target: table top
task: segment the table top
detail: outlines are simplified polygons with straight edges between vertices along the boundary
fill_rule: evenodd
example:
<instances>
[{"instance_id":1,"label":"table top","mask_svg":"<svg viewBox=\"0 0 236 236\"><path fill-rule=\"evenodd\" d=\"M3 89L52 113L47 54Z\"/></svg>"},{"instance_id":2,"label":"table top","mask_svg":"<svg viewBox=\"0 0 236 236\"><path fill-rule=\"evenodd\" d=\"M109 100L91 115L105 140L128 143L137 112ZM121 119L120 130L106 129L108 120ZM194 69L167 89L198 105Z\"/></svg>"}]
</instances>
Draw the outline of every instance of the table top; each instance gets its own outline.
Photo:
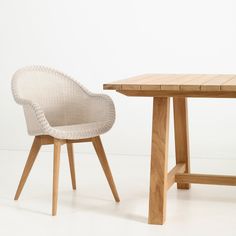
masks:
<instances>
[{"instance_id":1,"label":"table top","mask_svg":"<svg viewBox=\"0 0 236 236\"><path fill-rule=\"evenodd\" d=\"M126 79L117 81L110 83L104 84L103 87L105 89L121 91L135 91L139 92L144 91L167 91L183 92L225 92L223 93L232 92L236 93L236 75L222 74L223 75L201 74L145 74Z\"/></svg>"}]
</instances>

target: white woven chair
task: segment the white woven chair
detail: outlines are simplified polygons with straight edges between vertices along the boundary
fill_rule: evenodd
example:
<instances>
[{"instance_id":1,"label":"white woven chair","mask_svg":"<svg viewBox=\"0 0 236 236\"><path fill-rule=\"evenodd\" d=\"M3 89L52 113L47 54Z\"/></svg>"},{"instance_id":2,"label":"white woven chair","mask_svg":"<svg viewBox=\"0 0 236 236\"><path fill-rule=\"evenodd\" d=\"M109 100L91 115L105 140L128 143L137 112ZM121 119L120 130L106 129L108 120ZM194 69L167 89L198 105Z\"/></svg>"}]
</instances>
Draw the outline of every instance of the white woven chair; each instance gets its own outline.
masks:
<instances>
[{"instance_id":1,"label":"white woven chair","mask_svg":"<svg viewBox=\"0 0 236 236\"><path fill-rule=\"evenodd\" d=\"M119 198L105 154L100 137L100 135L108 131L112 126L115 120L115 110L113 102L107 95L95 94L91 93L75 80L64 74L52 69L40 66L31 66L18 70L14 75L12 81L12 90L15 101L23 106L25 116L29 135L35 136L18 188L14 200L18 200L24 185L38 153L42 145L54 144L53 186L52 211L52 215L56 215L57 210L58 188L59 165L61 145L66 144L68 153L70 168L72 184L73 189L76 189L76 184L73 149L73 143L86 142L92 142L104 171L114 197L117 202L119 202Z\"/></svg>"}]
</instances>

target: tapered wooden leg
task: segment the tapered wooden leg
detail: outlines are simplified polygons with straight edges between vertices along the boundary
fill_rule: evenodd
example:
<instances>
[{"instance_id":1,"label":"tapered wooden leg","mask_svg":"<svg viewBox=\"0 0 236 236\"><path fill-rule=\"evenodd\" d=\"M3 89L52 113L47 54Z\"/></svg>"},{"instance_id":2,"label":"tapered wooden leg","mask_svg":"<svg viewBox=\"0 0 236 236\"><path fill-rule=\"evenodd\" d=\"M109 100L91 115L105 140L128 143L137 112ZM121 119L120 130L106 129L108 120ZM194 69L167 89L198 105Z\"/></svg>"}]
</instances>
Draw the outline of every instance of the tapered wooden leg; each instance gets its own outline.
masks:
<instances>
[{"instance_id":1,"label":"tapered wooden leg","mask_svg":"<svg viewBox=\"0 0 236 236\"><path fill-rule=\"evenodd\" d=\"M153 113L152 136L151 161L150 187L149 206L149 213L148 224L163 224L165 220L166 210L166 205L167 183L167 175L168 153L168 145L169 123L169 98L162 97L158 98L154 97L153 104Z\"/></svg>"},{"instance_id":2,"label":"tapered wooden leg","mask_svg":"<svg viewBox=\"0 0 236 236\"><path fill-rule=\"evenodd\" d=\"M52 215L55 216L57 212L58 193L59 175L60 156L61 146L61 141L57 139L54 139L54 153L53 170L53 188L52 205Z\"/></svg>"},{"instance_id":3,"label":"tapered wooden leg","mask_svg":"<svg viewBox=\"0 0 236 236\"><path fill-rule=\"evenodd\" d=\"M190 173L190 163L189 150L188 129L188 123L187 98L174 98L173 102L174 106L174 119L175 135L175 139L176 159L176 164L183 163L187 164L186 165L185 173ZM177 183L177 188L180 189L188 189L190 188L190 184L188 183Z\"/></svg>"},{"instance_id":4,"label":"tapered wooden leg","mask_svg":"<svg viewBox=\"0 0 236 236\"><path fill-rule=\"evenodd\" d=\"M34 163L41 146L41 142L40 137L37 137L37 135L34 139L29 155L23 171L23 173L20 181L15 195L14 200L18 200L19 197L26 181L33 165Z\"/></svg>"},{"instance_id":5,"label":"tapered wooden leg","mask_svg":"<svg viewBox=\"0 0 236 236\"><path fill-rule=\"evenodd\" d=\"M75 191L76 187L76 177L75 172L74 157L73 144L71 143L67 143L67 149L69 162L71 177L72 185L72 187Z\"/></svg>"},{"instance_id":6,"label":"tapered wooden leg","mask_svg":"<svg viewBox=\"0 0 236 236\"><path fill-rule=\"evenodd\" d=\"M100 137L99 136L92 139L93 145L94 147L100 162L107 179L108 182L114 197L115 201L118 202L120 201L118 193L116 189L116 188L108 162L106 156Z\"/></svg>"}]
</instances>

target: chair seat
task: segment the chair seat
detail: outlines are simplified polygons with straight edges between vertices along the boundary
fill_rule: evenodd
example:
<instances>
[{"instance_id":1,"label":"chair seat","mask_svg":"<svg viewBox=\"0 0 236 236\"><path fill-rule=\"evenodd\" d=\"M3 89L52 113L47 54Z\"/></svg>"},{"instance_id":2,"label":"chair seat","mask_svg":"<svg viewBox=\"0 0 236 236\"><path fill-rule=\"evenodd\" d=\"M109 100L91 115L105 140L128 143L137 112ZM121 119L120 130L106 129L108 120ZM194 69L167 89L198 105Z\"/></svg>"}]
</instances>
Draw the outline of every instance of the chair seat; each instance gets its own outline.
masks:
<instances>
[{"instance_id":1,"label":"chair seat","mask_svg":"<svg viewBox=\"0 0 236 236\"><path fill-rule=\"evenodd\" d=\"M61 126L57 126L51 127L48 134L53 137L55 138L62 139L78 139L95 137L100 135L106 132L110 129L110 124L106 121L99 121L97 122L86 123L78 124Z\"/></svg>"}]
</instances>

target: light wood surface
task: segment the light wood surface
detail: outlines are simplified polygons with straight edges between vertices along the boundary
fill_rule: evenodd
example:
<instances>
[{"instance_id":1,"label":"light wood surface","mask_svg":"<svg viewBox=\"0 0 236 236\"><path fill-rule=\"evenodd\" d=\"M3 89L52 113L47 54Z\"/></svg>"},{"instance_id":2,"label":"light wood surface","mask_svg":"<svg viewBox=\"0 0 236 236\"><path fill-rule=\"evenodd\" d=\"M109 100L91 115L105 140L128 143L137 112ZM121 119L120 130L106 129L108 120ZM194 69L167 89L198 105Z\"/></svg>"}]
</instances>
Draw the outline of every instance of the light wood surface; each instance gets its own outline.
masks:
<instances>
[{"instance_id":1,"label":"light wood surface","mask_svg":"<svg viewBox=\"0 0 236 236\"><path fill-rule=\"evenodd\" d=\"M99 158L101 164L104 171L113 194L116 201L118 202L120 201L112 175L111 171L109 167L100 137L89 138L76 140L65 140L57 139L47 135L43 135L39 136L36 136L33 143L30 151L29 156L27 161L19 184L14 199L18 200L25 183L35 160L40 149L41 145L47 145L54 144L53 174L53 180L52 203L52 214L54 217L57 213L58 191L59 179L59 175L60 157L61 147L63 144L67 144L68 157L70 169L72 185L73 189L76 189L76 180L74 160L73 143L92 142Z\"/></svg>"},{"instance_id":2,"label":"light wood surface","mask_svg":"<svg viewBox=\"0 0 236 236\"><path fill-rule=\"evenodd\" d=\"M83 138L85 139L71 140L66 140L66 143L81 143L88 142L92 142L92 138Z\"/></svg>"},{"instance_id":3,"label":"light wood surface","mask_svg":"<svg viewBox=\"0 0 236 236\"><path fill-rule=\"evenodd\" d=\"M116 90L118 92L127 96L153 97L153 122L152 139L151 162L151 167L149 205L149 217L148 222L151 224L163 224L165 220L166 208L166 192L176 181L178 189L189 189L191 183L230 185L236 185L236 176L208 175L190 173L189 143L188 136L188 122L187 97L218 98L236 98L236 75L192 74L145 74L126 79L109 83L103 85L104 89ZM168 174L167 169L167 158L169 110L169 98L173 96L174 112L175 142L176 146L176 164Z\"/></svg>"},{"instance_id":4,"label":"light wood surface","mask_svg":"<svg viewBox=\"0 0 236 236\"><path fill-rule=\"evenodd\" d=\"M37 136L38 139L40 139L41 145L49 145L54 144L54 138L50 136L46 135L41 135L43 136Z\"/></svg>"},{"instance_id":5,"label":"light wood surface","mask_svg":"<svg viewBox=\"0 0 236 236\"><path fill-rule=\"evenodd\" d=\"M171 170L168 174L167 181L167 189L169 189L175 182L176 184L176 178L175 180L176 174L184 173L186 169L186 167L185 163L178 163L180 164L176 164ZM182 182L181 184L183 184Z\"/></svg>"},{"instance_id":6,"label":"light wood surface","mask_svg":"<svg viewBox=\"0 0 236 236\"><path fill-rule=\"evenodd\" d=\"M146 74L137 76L122 80L110 83L104 84L103 88L105 89L118 90L122 91L124 90L128 91L129 90L139 91L140 90L147 91L145 90L152 91L183 91L194 92L199 91L203 92L208 91L217 91L217 92L221 91L236 92L236 75L222 74L223 75L201 74Z\"/></svg>"},{"instance_id":7,"label":"light wood surface","mask_svg":"<svg viewBox=\"0 0 236 236\"><path fill-rule=\"evenodd\" d=\"M151 162L150 184L149 207L149 216L148 220L149 224L163 224L165 220L166 208L167 181L168 147L169 121L169 98L153 98L153 112L152 135Z\"/></svg>"},{"instance_id":8,"label":"light wood surface","mask_svg":"<svg viewBox=\"0 0 236 236\"><path fill-rule=\"evenodd\" d=\"M59 172L60 160L61 144L61 140L55 139L54 140L54 152L53 169L53 188L52 205L52 215L55 216L57 212L58 193L59 177Z\"/></svg>"},{"instance_id":9,"label":"light wood surface","mask_svg":"<svg viewBox=\"0 0 236 236\"><path fill-rule=\"evenodd\" d=\"M98 157L104 172L107 179L109 185L113 194L114 198L116 202L120 202L120 199L114 182L106 156L100 137L99 136L92 139L93 145Z\"/></svg>"},{"instance_id":10,"label":"light wood surface","mask_svg":"<svg viewBox=\"0 0 236 236\"><path fill-rule=\"evenodd\" d=\"M41 145L49 145L54 144L54 138L50 136L46 135L40 135L42 136L37 136L38 139L40 139ZM79 143L88 142L92 142L92 139L90 138L83 138L85 139L71 140L61 140L62 145L63 144L68 143L68 144Z\"/></svg>"},{"instance_id":11,"label":"light wood surface","mask_svg":"<svg viewBox=\"0 0 236 236\"><path fill-rule=\"evenodd\" d=\"M73 144L71 143L67 143L67 148L68 156L70 171L71 175L72 187L75 191L76 189L76 179L75 170L74 159L74 155Z\"/></svg>"},{"instance_id":12,"label":"light wood surface","mask_svg":"<svg viewBox=\"0 0 236 236\"><path fill-rule=\"evenodd\" d=\"M218 175L197 174L196 174L176 174L175 181L178 183L189 183L202 184L219 185L223 185L236 186L236 176Z\"/></svg>"},{"instance_id":13,"label":"light wood surface","mask_svg":"<svg viewBox=\"0 0 236 236\"><path fill-rule=\"evenodd\" d=\"M37 156L39 151L41 147L41 141L39 137L35 137L29 154L27 161L24 168L23 173L21 178L15 195L14 200L18 200L22 190L24 186L30 172Z\"/></svg>"},{"instance_id":14,"label":"light wood surface","mask_svg":"<svg viewBox=\"0 0 236 236\"><path fill-rule=\"evenodd\" d=\"M177 91L171 90L173 91L153 90L118 90L116 91L127 96L150 97L192 97L211 98L236 98L236 90L235 92L227 91L184 91L180 90L180 91L175 90Z\"/></svg>"},{"instance_id":15,"label":"light wood surface","mask_svg":"<svg viewBox=\"0 0 236 236\"><path fill-rule=\"evenodd\" d=\"M188 115L187 102L187 98L175 98L173 99L174 111L174 120L175 140L176 160L176 164L184 163L186 168L184 173L190 173L190 165L189 150L188 129ZM178 189L188 189L190 188L190 184L188 183L178 183L177 186Z\"/></svg>"}]
</instances>

